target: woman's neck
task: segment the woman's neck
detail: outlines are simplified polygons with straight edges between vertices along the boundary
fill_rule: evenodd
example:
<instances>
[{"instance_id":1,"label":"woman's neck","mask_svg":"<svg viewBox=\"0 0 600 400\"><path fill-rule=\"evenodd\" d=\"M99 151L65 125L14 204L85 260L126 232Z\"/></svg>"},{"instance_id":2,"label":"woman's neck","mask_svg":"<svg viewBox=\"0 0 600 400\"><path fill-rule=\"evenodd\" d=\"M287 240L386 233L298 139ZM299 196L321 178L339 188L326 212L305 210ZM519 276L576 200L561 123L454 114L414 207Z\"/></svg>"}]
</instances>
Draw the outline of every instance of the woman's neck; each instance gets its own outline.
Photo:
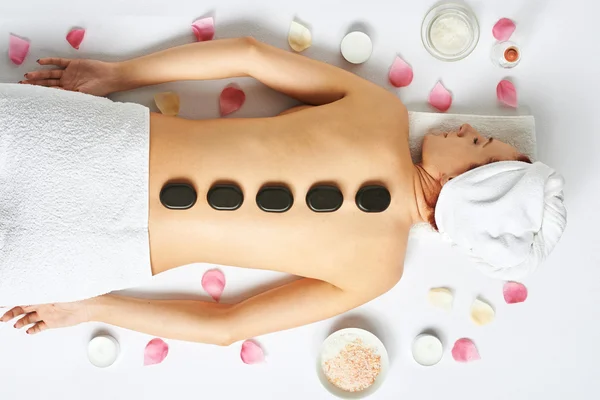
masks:
<instances>
[{"instance_id":1,"label":"woman's neck","mask_svg":"<svg viewBox=\"0 0 600 400\"><path fill-rule=\"evenodd\" d=\"M414 186L416 207L413 213L413 224L425 222L429 223L434 222L433 213L441 188L440 182L436 179L420 164L414 164Z\"/></svg>"}]
</instances>

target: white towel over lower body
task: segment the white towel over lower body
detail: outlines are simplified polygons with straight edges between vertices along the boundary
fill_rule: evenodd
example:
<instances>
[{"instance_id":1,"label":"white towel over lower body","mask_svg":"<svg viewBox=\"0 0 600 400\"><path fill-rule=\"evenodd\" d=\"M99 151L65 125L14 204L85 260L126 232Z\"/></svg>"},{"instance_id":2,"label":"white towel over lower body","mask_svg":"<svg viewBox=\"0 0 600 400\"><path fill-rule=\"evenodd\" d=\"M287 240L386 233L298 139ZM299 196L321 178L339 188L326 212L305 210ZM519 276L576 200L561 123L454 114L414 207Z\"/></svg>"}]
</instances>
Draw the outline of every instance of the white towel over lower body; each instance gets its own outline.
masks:
<instances>
[{"instance_id":1,"label":"white towel over lower body","mask_svg":"<svg viewBox=\"0 0 600 400\"><path fill-rule=\"evenodd\" d=\"M83 94L26 85L0 84L0 305L4 306L80 300L113 291L139 285L151 277L148 229L149 110L141 105L120 103Z\"/></svg>"}]
</instances>

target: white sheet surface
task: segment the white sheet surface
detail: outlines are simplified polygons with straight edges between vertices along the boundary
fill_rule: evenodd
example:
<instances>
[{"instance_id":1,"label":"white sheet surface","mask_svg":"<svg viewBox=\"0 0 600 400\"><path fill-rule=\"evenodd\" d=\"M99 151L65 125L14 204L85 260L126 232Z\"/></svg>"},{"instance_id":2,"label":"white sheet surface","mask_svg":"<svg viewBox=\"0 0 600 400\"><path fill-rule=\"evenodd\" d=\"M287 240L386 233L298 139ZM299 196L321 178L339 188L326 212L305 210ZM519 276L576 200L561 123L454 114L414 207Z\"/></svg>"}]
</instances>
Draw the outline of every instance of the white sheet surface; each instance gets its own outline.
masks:
<instances>
[{"instance_id":1,"label":"white sheet surface","mask_svg":"<svg viewBox=\"0 0 600 400\"><path fill-rule=\"evenodd\" d=\"M18 81L39 56L96 56L117 59L170 45L190 42L193 37L188 25L198 17L215 12L218 37L251 34L285 49L288 24L294 16L311 25L315 46L305 52L309 56L341 65L394 91L414 110L426 110L426 96L439 78L454 94L453 113L515 114L496 105L495 88L499 80L509 75L516 82L522 113L535 115L539 158L564 174L567 184L565 194L570 212L568 230L547 263L526 283L530 294L525 304L507 306L502 300L502 282L487 279L437 240L411 242L402 281L389 293L358 309L328 321L258 338L268 353L267 364L247 367L239 359L239 344L227 348L170 341L171 351L163 365L142 368L144 345L151 337L94 323L31 338L8 325L0 326L0 374L3 384L0 398L88 400L123 399L161 400L188 396L224 399L331 399L330 395L321 388L314 371L318 345L332 329L346 325L370 326L384 341L391 355L391 370L386 383L372 399L554 400L595 398L600 389L598 364L594 355L600 353L600 324L597 318L600 301L600 277L597 230L600 220L594 201L600 194L599 120L594 89L598 90L599 53L590 27L595 27L599 4L583 0L570 1L470 0L482 26L480 43L471 57L456 63L443 63L429 56L420 43L420 21L433 2L344 0L291 2L269 0L171 1L145 0L86 2L31 0L27 2L5 1L0 4L0 54L6 53L9 31L31 38L33 52L23 67L16 68L0 55L0 80ZM133 100L152 106L152 93L169 89L181 92L183 116L194 118L216 117L218 93L226 82L182 82L115 95L114 99ZM514 38L523 45L523 60L513 71L496 68L489 62L493 24L501 17L513 17L519 24ZM119 338L123 351L118 365L106 370L94 369L85 358L85 345L92 334L104 328ZM236 116L271 115L295 103L248 79L236 80L248 94L247 103ZM373 59L361 67L344 64L337 50L341 38L356 23L364 25L374 41ZM234 301L251 294L266 283L286 278L280 274L224 267L228 281L223 301ZM410 357L410 342L418 333L428 328L438 330L445 346L444 358L436 367L419 367ZM149 289L167 295L174 292L198 293L202 272L210 266L198 265L171 272L154 281ZM414 67L415 79L409 88L396 90L386 85L387 69L398 53ZM450 359L451 343L463 336L475 340L483 360L462 366ZM488 326L476 327L468 320L469 306L477 295L493 303L498 318ZM430 307L426 300L428 288L447 285L456 291L454 311L448 315ZM69 48L63 37L72 26L85 26L89 31L79 53Z\"/></svg>"}]
</instances>

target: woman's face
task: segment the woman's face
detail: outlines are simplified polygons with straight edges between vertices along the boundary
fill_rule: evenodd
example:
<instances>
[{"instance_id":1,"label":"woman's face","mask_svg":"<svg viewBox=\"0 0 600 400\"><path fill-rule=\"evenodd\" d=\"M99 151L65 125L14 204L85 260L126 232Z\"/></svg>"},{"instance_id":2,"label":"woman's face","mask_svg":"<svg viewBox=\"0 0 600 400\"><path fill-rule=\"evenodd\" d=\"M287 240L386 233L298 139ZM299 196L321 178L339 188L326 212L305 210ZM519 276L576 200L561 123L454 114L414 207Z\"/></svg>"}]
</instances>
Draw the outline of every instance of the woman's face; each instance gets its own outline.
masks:
<instances>
[{"instance_id":1,"label":"woman's face","mask_svg":"<svg viewBox=\"0 0 600 400\"><path fill-rule=\"evenodd\" d=\"M483 137L478 131L468 124L463 124L457 132L442 132L434 134L427 134L424 138L422 154L422 165L428 171L436 173L443 184L448 180L457 176L469 170L473 164L482 165L489 163L492 159L498 161L516 160L520 154L517 149L501 141Z\"/></svg>"}]
</instances>

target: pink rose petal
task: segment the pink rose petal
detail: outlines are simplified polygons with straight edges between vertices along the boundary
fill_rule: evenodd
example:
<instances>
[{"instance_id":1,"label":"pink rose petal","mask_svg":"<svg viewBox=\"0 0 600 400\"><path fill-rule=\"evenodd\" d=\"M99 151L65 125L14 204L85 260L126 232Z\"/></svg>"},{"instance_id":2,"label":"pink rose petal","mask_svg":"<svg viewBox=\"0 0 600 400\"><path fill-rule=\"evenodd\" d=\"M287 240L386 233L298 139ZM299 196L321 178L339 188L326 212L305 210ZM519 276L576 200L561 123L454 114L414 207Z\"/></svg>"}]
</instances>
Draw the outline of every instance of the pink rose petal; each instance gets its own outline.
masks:
<instances>
[{"instance_id":1,"label":"pink rose petal","mask_svg":"<svg viewBox=\"0 0 600 400\"><path fill-rule=\"evenodd\" d=\"M407 86L412 82L413 78L413 70L401 57L397 57L393 63L389 72L389 80L392 85L396 87L403 87Z\"/></svg>"},{"instance_id":2,"label":"pink rose petal","mask_svg":"<svg viewBox=\"0 0 600 400\"><path fill-rule=\"evenodd\" d=\"M144 366L147 366L161 363L167 356L169 351L168 345L162 339L156 338L151 340L150 340L146 346L144 353Z\"/></svg>"},{"instance_id":3,"label":"pink rose petal","mask_svg":"<svg viewBox=\"0 0 600 400\"><path fill-rule=\"evenodd\" d=\"M84 38L85 34L85 29L73 29L67 34L66 39L72 47L78 50Z\"/></svg>"},{"instance_id":4,"label":"pink rose petal","mask_svg":"<svg viewBox=\"0 0 600 400\"><path fill-rule=\"evenodd\" d=\"M452 103L452 96L450 92L443 86L441 82L438 82L433 89L430 94L428 100L429 104L440 111L444 112L448 110Z\"/></svg>"},{"instance_id":5,"label":"pink rose petal","mask_svg":"<svg viewBox=\"0 0 600 400\"><path fill-rule=\"evenodd\" d=\"M515 23L511 20L507 18L500 18L494 26L492 32L494 37L499 41L506 41L510 38L514 31L515 31L516 27Z\"/></svg>"},{"instance_id":6,"label":"pink rose petal","mask_svg":"<svg viewBox=\"0 0 600 400\"><path fill-rule=\"evenodd\" d=\"M497 86L497 97L499 101L506 105L510 107L516 108L518 106L516 90L514 84L507 80L501 80Z\"/></svg>"},{"instance_id":7,"label":"pink rose petal","mask_svg":"<svg viewBox=\"0 0 600 400\"><path fill-rule=\"evenodd\" d=\"M503 288L503 292L504 298L507 304L512 304L524 302L527 298L528 294L527 288L523 284L516 282L506 282Z\"/></svg>"},{"instance_id":8,"label":"pink rose petal","mask_svg":"<svg viewBox=\"0 0 600 400\"><path fill-rule=\"evenodd\" d=\"M24 61L29 51L30 43L26 40L11 34L9 38L9 52L8 50L9 57L12 62L17 65L21 65Z\"/></svg>"},{"instance_id":9,"label":"pink rose petal","mask_svg":"<svg viewBox=\"0 0 600 400\"><path fill-rule=\"evenodd\" d=\"M210 270L206 271L202 278L201 284L204 289L214 300L218 302L224 290L225 284L225 277L223 273L219 270L215 269Z\"/></svg>"},{"instance_id":10,"label":"pink rose petal","mask_svg":"<svg viewBox=\"0 0 600 400\"><path fill-rule=\"evenodd\" d=\"M220 112L221 116L225 116L234 112L241 108L245 101L245 93L241 90L237 88L232 86L228 86L221 92L220 99Z\"/></svg>"},{"instance_id":11,"label":"pink rose petal","mask_svg":"<svg viewBox=\"0 0 600 400\"><path fill-rule=\"evenodd\" d=\"M242 345L241 349L241 353L240 353L242 361L247 364L255 364L260 363L264 361L264 353L261 347L255 342L250 340L246 340Z\"/></svg>"},{"instance_id":12,"label":"pink rose petal","mask_svg":"<svg viewBox=\"0 0 600 400\"><path fill-rule=\"evenodd\" d=\"M192 29L195 36L198 42L212 40L215 34L214 20L213 17L206 17L208 18L203 18L196 21L192 23Z\"/></svg>"},{"instance_id":13,"label":"pink rose petal","mask_svg":"<svg viewBox=\"0 0 600 400\"><path fill-rule=\"evenodd\" d=\"M474 343L469 339L465 338L461 338L456 341L453 347L452 352L452 356L456 362L468 362L473 361L480 360L480 356L476 347Z\"/></svg>"}]
</instances>

